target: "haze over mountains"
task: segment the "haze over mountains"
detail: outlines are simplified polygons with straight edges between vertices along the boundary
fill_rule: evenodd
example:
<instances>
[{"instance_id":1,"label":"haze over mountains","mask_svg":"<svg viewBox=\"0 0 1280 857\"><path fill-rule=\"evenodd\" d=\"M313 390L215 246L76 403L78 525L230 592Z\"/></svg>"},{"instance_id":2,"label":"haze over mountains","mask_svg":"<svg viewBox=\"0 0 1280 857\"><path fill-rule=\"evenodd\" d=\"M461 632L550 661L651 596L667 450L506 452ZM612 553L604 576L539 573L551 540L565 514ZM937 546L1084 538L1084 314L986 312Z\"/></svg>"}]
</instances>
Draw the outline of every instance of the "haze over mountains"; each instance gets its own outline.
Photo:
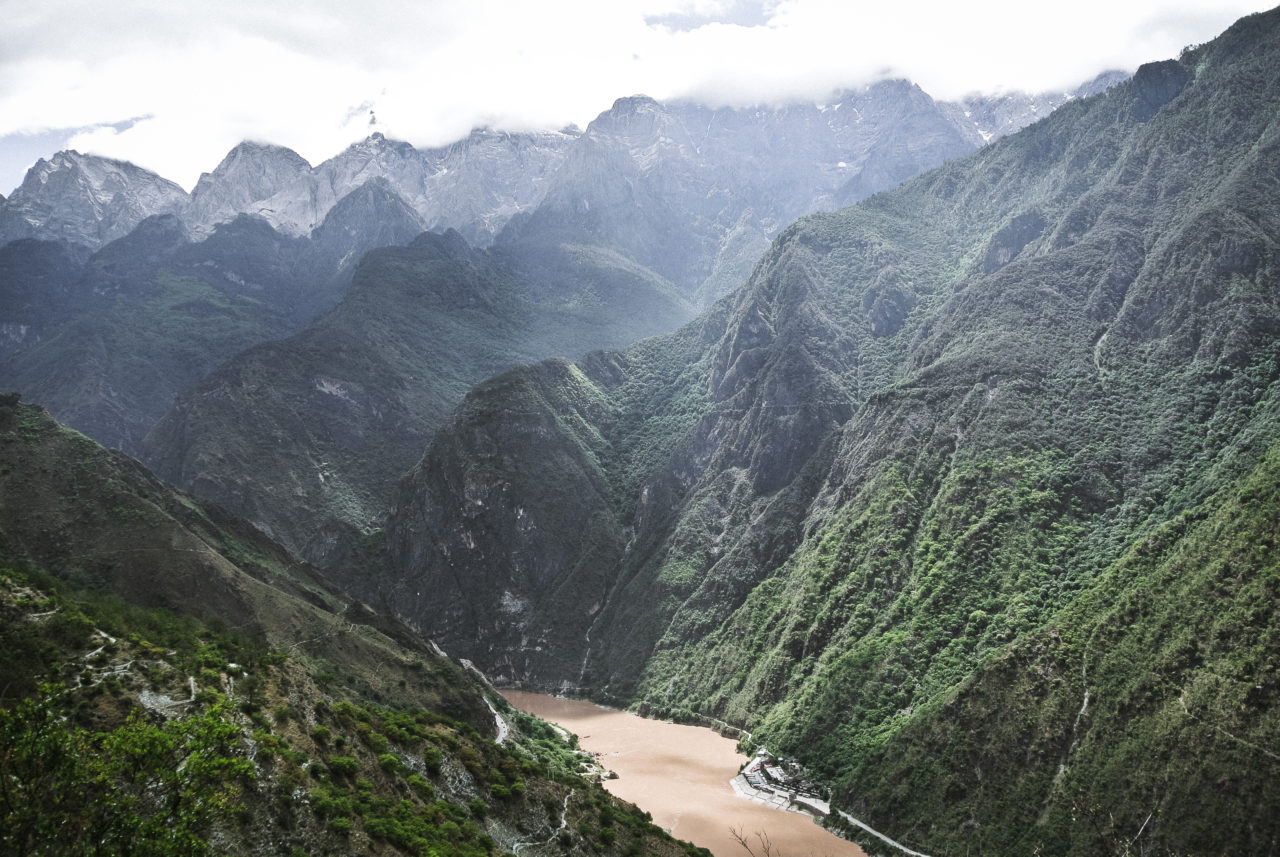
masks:
<instances>
[{"instance_id":1,"label":"haze over mountains","mask_svg":"<svg viewBox=\"0 0 1280 857\"><path fill-rule=\"evenodd\" d=\"M61 297L55 309L18 292L3 301L6 356L0 380L101 442L135 452L173 482L225 504L316 561L328 555L337 531L372 529L384 516L392 489L469 386L502 369L553 355L576 356L673 329L719 295L740 284L777 230L804 213L853 202L966 151L1078 94L1003 97L942 106L906 81L888 81L843 94L829 104L753 110L709 109L689 102L665 105L644 97L621 98L585 130L509 135L479 130L452 146L425 152L376 134L315 168L287 149L255 143L240 144L184 198L175 186L134 167L68 152L38 164L0 212L0 238L58 239L66 250L17 239L0 250L12 275L1 286L21 290L34 281ZM370 249L402 245L427 228L456 231L471 246L435 242L460 260L444 275L412 252L375 254L358 275L356 265ZM179 395L238 353L243 356L182 397L150 441L142 442ZM306 325L338 302L355 275L356 287L334 315ZM1084 95L1122 77L1113 72L1079 89ZM246 348L298 332L298 338L246 352ZM139 222L136 233L108 244L130 222ZM483 272L484 288L457 264ZM474 286L459 290L453 276L470 277Z\"/></svg>"},{"instance_id":2,"label":"haze over mountains","mask_svg":"<svg viewBox=\"0 0 1280 857\"><path fill-rule=\"evenodd\" d=\"M478 129L452 145L421 151L377 133L314 168L292 150L267 143L246 142L234 148L213 171L202 175L189 195L169 180L127 163L68 150L38 162L0 208L0 244L26 237L71 241L95 249L126 234L148 215L179 213L188 229L199 236L242 213L261 216L284 234L309 235L338 200L373 177L385 178L432 230L458 229L472 244L486 246L514 213L534 207L580 131L571 128L537 133L507 133ZM787 146L787 137L837 160L826 164L828 172L849 177L861 172L861 150L889 131L879 126L863 132L867 141L850 141L850 127L858 123L860 114L835 116L843 100L866 98L907 114L915 105L889 106L891 89L870 97L865 90L836 95L829 106L795 105L788 110L709 110L688 102L665 105L671 122L686 126L685 134L713 137L704 156L714 163L726 164L748 144L733 128L759 126L749 140L770 167L779 154L769 149ZM1070 92L969 97L961 102L937 104L956 134L975 145L1010 132L1045 115L1069 99L1092 94L1124 77L1121 72L1108 72ZM768 125L791 127L791 134L768 134ZM818 122L813 112L833 114ZM821 193L807 186L796 193ZM780 114L770 122L761 113Z\"/></svg>"},{"instance_id":3,"label":"haze over mountains","mask_svg":"<svg viewBox=\"0 0 1280 857\"><path fill-rule=\"evenodd\" d=\"M555 755L515 756L470 740L460 724L434 739L385 714L341 715L314 690L336 679L347 695L434 706L490 735L482 693L424 639L508 684L588 695L664 718L731 724L829 782L834 805L926 854L1274 854L1280 841L1280 10L1243 19L1215 40L1109 80L1011 134L1047 102L1014 97L941 105L907 82L887 81L822 104L741 112L623 97L586 128L523 136L482 132L430 154L376 135L315 169L283 148L244 143L187 196L135 168L65 152L40 166L0 210L10 241L0 248L0 380L217 506L185 496L9 396L0 401L1 561L40 564L63 578L181 609L181 580L194 576L208 608L300 652L296 690L272 673L273 693L305 708L307 752L332 756L334 728L360 760L329 761L309 799L295 843L330 846L346 831L406 852L427 847L402 825L427 816L459 852L678 852L639 820L603 833L620 808L552 786ZM325 662L309 630L364 623L372 630ZM461 808L483 794L503 803L488 846ZM448 751L452 772L423 790L405 777L426 772L424 740ZM165 580L166 542L189 554ZM524 804L525 775L542 802Z\"/></svg>"}]
</instances>

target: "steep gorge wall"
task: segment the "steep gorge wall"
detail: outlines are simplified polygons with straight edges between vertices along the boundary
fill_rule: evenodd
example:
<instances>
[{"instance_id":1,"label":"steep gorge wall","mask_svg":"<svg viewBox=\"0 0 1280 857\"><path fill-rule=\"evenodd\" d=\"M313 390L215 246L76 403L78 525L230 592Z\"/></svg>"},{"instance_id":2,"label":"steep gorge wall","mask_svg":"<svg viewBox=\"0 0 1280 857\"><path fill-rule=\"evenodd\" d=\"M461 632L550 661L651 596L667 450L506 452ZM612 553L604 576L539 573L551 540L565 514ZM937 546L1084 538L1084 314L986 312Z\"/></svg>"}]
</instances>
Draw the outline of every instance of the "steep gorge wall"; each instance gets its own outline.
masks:
<instances>
[{"instance_id":1,"label":"steep gorge wall","mask_svg":"<svg viewBox=\"0 0 1280 857\"><path fill-rule=\"evenodd\" d=\"M421 592L413 603L392 599L406 618L506 679L641 702L654 712L695 711L735 722L845 784L844 800L923 847L1005 849L1019 843L1090 854L1098 836L1069 824L1077 793L1053 781L1067 753L1081 696L1051 692L1062 670L1045 668L1008 685L990 671L1030 641L1076 634L1106 586L1133 596L1143 585L1123 557L1183 514L1216 514L1209 498L1248 477L1275 441L1280 259L1277 14L1247 18L1218 40L1169 63L1153 64L1102 97L1066 106L1047 121L840 214L807 218L782 234L745 289L678 334L569 366L521 369L472 393L453 428L436 438L387 528L396 589ZM1019 771L975 787L955 750L931 764L916 749L944 745L994 755L1009 722L1044 726ZM1164 758L1108 794L1171 811L1181 798L1155 785L1216 751L1166 749ZM1153 818L1144 836L1167 847L1202 847L1188 825ZM1117 746L1122 710L1088 722L1095 761ZM1267 734L1276 718L1266 680L1240 734ZM969 712L1001 707L1006 687L1014 714L977 729L950 704L959 697ZM1234 840L1244 851L1276 834L1255 826ZM499 486L500 503L468 495L465 485ZM1224 638L1246 645L1255 625L1232 626ZM1277 803L1273 788L1248 798L1258 812ZM1265 554L1238 571L1247 578L1265 570ZM1102 823L1105 837L1119 836L1128 818ZM1210 680L1194 661L1182 675L1189 682ZM917 766L875 764L900 755Z\"/></svg>"}]
</instances>

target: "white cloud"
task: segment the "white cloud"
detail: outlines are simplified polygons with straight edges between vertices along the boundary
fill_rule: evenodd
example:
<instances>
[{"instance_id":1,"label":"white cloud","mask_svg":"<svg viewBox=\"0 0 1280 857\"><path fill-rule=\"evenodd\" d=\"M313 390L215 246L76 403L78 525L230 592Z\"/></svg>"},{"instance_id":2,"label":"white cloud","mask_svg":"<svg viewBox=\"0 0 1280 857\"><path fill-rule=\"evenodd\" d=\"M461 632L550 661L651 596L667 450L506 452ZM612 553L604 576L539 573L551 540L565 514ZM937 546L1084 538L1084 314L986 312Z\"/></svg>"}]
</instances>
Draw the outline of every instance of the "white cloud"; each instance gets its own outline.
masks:
<instances>
[{"instance_id":1,"label":"white cloud","mask_svg":"<svg viewBox=\"0 0 1280 857\"><path fill-rule=\"evenodd\" d=\"M21 168L5 162L6 139L64 128L76 148L134 161L188 186L242 138L261 139L292 147L314 164L368 133L368 108L376 111L379 130L423 146L450 142L480 123L504 127L557 127L569 122L586 123L618 97L642 92L661 98L691 96L718 103L743 104L797 97L819 98L834 88L858 85L888 72L909 77L938 98L997 88L1045 89L1079 82L1102 70L1175 55L1185 43L1208 40L1238 16L1266 5L1250 0L1187 2L1081 0L1069 6L992 0L980 3L910 2L871 5L839 0L563 0L557 2L368 0L358 5L345 0L228 0L207 4L152 0L0 1L0 187L17 185ZM107 126L147 116L123 130Z\"/></svg>"}]
</instances>

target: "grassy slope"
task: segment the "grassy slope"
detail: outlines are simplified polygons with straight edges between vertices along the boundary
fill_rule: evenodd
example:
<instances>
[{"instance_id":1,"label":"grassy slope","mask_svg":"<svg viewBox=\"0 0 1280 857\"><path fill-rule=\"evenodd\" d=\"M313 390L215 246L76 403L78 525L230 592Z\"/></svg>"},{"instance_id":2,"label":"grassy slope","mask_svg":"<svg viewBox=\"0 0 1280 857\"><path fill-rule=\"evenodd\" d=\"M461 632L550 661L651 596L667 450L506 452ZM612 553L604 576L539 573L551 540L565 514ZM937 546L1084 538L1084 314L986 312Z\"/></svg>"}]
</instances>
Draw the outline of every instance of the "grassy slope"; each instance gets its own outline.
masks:
<instances>
[{"instance_id":1,"label":"grassy slope","mask_svg":"<svg viewBox=\"0 0 1280 857\"><path fill-rule=\"evenodd\" d=\"M266 639L271 645L291 651L317 669L334 673L340 682L375 698L406 681L407 699L482 725L488 720L482 703L453 664L433 656L427 644L344 595L315 570L264 537L259 530L213 506L205 506L162 483L133 460L58 425L41 407L22 404L1 404L0 417L0 555L8 562L28 562L83 586L114 593L141 604L212 616Z\"/></svg>"}]
</instances>

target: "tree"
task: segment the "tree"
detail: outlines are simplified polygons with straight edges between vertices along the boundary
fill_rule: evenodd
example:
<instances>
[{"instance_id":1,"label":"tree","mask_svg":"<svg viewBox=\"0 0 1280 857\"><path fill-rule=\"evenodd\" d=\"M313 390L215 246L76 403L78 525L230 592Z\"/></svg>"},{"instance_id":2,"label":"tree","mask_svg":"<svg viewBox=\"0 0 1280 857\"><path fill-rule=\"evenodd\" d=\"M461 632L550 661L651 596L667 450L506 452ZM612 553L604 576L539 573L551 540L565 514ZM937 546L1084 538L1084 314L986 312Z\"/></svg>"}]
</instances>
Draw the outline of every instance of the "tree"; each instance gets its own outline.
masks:
<instances>
[{"instance_id":1,"label":"tree","mask_svg":"<svg viewBox=\"0 0 1280 857\"><path fill-rule=\"evenodd\" d=\"M217 820L228 817L239 807L244 783L253 778L253 764L244 756L240 729L228 719L229 706L224 702L182 719L156 724L140 709L134 711L122 726L109 732L90 733L60 718L50 688L43 688L42 696L23 700L0 712L0 852L9 855L89 855L152 857L204 854L207 850L206 834Z\"/></svg>"}]
</instances>

